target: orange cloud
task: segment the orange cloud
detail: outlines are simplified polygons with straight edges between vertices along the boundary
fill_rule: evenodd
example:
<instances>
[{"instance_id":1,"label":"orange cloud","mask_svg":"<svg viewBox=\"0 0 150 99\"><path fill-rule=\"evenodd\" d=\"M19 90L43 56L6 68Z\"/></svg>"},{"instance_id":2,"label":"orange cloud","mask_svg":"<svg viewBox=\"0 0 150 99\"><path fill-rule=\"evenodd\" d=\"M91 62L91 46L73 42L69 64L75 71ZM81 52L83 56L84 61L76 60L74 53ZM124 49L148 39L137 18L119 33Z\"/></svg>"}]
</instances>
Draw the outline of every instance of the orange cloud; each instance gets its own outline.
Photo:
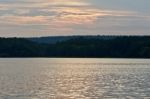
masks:
<instances>
[{"instance_id":1,"label":"orange cloud","mask_svg":"<svg viewBox=\"0 0 150 99\"><path fill-rule=\"evenodd\" d=\"M0 18L2 22L3 21L8 22L8 23L21 25L28 24L38 24L47 22L47 18L43 16L33 16L35 17L31 16L15 16L7 15L9 16L5 15L7 16L3 16Z\"/></svg>"},{"instance_id":2,"label":"orange cloud","mask_svg":"<svg viewBox=\"0 0 150 99\"><path fill-rule=\"evenodd\" d=\"M64 26L69 26L78 24L85 25L94 24L94 23L98 18L103 17L110 16L108 17L112 17L119 16L117 17L126 16L134 15L133 13L129 12L110 11L106 11L98 9L95 9L87 7L83 8L71 7L56 7L52 9L43 9L39 11L41 11L49 13L54 12L52 15L48 16L41 15L37 16L29 16L9 15L5 15L0 17L1 21L10 23L14 24L23 25L37 25L45 25L58 24ZM28 11L21 10L18 12L19 14L23 13L27 13Z\"/></svg>"}]
</instances>

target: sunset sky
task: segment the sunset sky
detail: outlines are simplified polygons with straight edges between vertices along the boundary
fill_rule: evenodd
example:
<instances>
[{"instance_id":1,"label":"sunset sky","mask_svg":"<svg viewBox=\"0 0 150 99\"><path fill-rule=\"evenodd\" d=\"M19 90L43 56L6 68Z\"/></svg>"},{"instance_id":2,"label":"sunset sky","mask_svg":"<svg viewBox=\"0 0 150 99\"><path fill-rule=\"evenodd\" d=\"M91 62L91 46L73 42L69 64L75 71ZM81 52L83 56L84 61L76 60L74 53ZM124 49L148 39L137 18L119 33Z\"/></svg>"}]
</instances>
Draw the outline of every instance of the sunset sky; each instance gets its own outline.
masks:
<instances>
[{"instance_id":1,"label":"sunset sky","mask_svg":"<svg viewBox=\"0 0 150 99\"><path fill-rule=\"evenodd\" d=\"M150 35L150 0L0 0L0 37L21 37L40 36L63 35Z\"/></svg>"}]
</instances>

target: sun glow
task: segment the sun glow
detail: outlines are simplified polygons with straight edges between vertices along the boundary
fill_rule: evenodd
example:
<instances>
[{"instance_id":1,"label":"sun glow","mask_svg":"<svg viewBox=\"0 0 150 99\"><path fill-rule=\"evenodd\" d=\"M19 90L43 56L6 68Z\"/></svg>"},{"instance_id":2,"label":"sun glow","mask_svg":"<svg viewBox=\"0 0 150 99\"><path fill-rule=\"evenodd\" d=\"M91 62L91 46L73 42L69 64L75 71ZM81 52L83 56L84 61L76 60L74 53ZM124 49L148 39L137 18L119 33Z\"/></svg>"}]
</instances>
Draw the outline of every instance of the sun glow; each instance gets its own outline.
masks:
<instances>
[{"instance_id":1,"label":"sun glow","mask_svg":"<svg viewBox=\"0 0 150 99\"><path fill-rule=\"evenodd\" d=\"M57 5L62 6L60 5L69 6L84 6L91 5L87 2L82 2L85 0L80 1L82 0L48 0L47 4L48 3L51 5L55 5L59 6Z\"/></svg>"}]
</instances>

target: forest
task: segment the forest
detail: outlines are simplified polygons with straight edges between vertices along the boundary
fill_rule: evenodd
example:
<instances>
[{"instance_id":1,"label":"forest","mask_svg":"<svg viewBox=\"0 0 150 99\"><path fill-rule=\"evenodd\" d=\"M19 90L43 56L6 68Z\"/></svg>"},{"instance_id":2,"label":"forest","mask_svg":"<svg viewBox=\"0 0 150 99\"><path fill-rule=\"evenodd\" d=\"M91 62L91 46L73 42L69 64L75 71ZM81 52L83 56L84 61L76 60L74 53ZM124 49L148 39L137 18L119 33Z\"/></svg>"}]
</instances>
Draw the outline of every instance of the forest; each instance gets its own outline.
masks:
<instances>
[{"instance_id":1,"label":"forest","mask_svg":"<svg viewBox=\"0 0 150 99\"><path fill-rule=\"evenodd\" d=\"M57 42L53 43L39 43L38 41L34 41L30 39L26 38L0 38L0 57L55 57L63 57L72 58L77 57L90 58L150 58L150 36L96 36L92 37L88 36L77 36L75 37L71 37L70 39L62 40L63 41L58 40Z\"/></svg>"}]
</instances>

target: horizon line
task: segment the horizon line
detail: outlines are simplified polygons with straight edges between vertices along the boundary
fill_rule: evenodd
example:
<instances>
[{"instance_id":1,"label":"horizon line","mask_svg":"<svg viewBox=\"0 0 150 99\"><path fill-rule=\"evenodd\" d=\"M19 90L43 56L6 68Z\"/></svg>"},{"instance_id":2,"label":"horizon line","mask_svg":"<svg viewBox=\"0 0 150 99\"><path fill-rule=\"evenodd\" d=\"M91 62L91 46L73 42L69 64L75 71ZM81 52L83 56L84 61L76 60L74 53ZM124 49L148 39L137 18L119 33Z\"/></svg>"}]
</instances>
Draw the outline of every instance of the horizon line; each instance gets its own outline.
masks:
<instances>
[{"instance_id":1,"label":"horizon line","mask_svg":"<svg viewBox=\"0 0 150 99\"><path fill-rule=\"evenodd\" d=\"M150 35L116 35L118 34L112 35L113 34L109 35L54 35L40 36L17 36L19 37L15 36L0 36L0 38L38 38L51 37L78 37L82 36L80 37L92 36L90 37L95 36L122 36L123 37L124 36L129 37L127 36L134 37L132 36L137 37L144 37L142 36L147 37L145 36L149 37Z\"/></svg>"}]
</instances>

